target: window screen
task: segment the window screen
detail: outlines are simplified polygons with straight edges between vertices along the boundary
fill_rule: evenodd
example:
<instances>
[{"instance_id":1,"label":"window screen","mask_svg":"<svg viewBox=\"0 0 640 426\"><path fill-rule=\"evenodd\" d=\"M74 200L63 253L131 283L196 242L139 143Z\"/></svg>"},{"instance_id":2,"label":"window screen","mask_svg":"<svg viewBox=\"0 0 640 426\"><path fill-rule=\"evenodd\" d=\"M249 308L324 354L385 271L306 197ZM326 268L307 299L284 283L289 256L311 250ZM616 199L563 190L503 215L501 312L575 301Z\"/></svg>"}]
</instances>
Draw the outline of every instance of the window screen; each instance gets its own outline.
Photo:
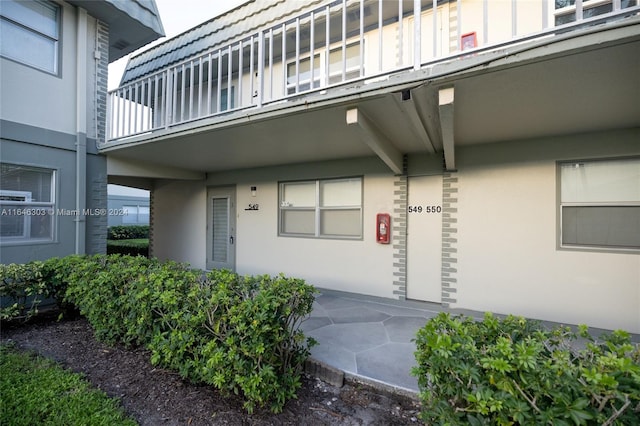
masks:
<instances>
[{"instance_id":1,"label":"window screen","mask_svg":"<svg viewBox=\"0 0 640 426\"><path fill-rule=\"evenodd\" d=\"M212 260L218 262L226 262L228 254L228 246L227 244L229 236L229 198L213 198L212 203L212 223L213 227L212 234Z\"/></svg>"},{"instance_id":2,"label":"window screen","mask_svg":"<svg viewBox=\"0 0 640 426\"><path fill-rule=\"evenodd\" d=\"M0 239L2 243L53 239L54 193L54 171L45 169L4 163L0 163Z\"/></svg>"},{"instance_id":3,"label":"window screen","mask_svg":"<svg viewBox=\"0 0 640 426\"><path fill-rule=\"evenodd\" d=\"M45 1L28 1L2 0L0 10L0 51L3 56L51 73L57 73L58 66L59 19L60 20L59 6L51 2Z\"/></svg>"},{"instance_id":4,"label":"window screen","mask_svg":"<svg viewBox=\"0 0 640 426\"><path fill-rule=\"evenodd\" d=\"M631 249L640 249L640 158L599 161L564 163L560 165L561 193L561 242L563 246L574 246Z\"/></svg>"},{"instance_id":5,"label":"window screen","mask_svg":"<svg viewBox=\"0 0 640 426\"><path fill-rule=\"evenodd\" d=\"M280 200L279 233L286 236L301 236L327 238L360 238L362 234L362 178L347 178L343 179L322 180L298 182L288 182L280 184Z\"/></svg>"}]
</instances>

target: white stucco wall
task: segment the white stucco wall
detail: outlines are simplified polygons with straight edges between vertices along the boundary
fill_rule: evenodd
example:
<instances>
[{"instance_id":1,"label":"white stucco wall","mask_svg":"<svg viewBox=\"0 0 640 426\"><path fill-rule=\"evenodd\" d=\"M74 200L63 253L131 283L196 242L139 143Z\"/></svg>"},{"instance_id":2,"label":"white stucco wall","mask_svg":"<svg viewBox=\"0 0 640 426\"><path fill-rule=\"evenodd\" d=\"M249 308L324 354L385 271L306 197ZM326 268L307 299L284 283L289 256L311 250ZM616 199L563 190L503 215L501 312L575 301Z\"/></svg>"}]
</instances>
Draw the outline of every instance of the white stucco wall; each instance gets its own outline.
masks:
<instances>
[{"instance_id":1,"label":"white stucco wall","mask_svg":"<svg viewBox=\"0 0 640 426\"><path fill-rule=\"evenodd\" d=\"M204 269L206 265L206 189L202 181L158 181L154 187L153 192L152 216L153 226L152 250L155 257L190 263L192 267Z\"/></svg>"},{"instance_id":2,"label":"white stucco wall","mask_svg":"<svg viewBox=\"0 0 640 426\"><path fill-rule=\"evenodd\" d=\"M237 271L242 274L277 274L282 272L289 276L303 278L309 283L319 287L385 297L393 297L393 270L393 249L391 245L383 245L375 243L375 213L393 213L393 177L364 176L364 201L363 240L347 240L279 237L277 228L278 218L278 185L276 181L244 184L237 187L237 203L238 207L237 228L236 261ZM245 211L247 204L259 204L259 211ZM256 198L250 195L250 186L257 186Z\"/></svg>"},{"instance_id":3,"label":"white stucco wall","mask_svg":"<svg viewBox=\"0 0 640 426\"><path fill-rule=\"evenodd\" d=\"M363 240L346 240L278 237L278 184L275 180L244 183L236 186L236 270L241 274L273 274L284 273L288 276L302 278L311 284L320 287L385 297L393 297L393 246L377 244L375 240L375 217L377 213L393 213L393 176L364 176L363 209ZM188 262L194 267L204 269L206 265L206 186L200 181L175 181L156 184L153 191L153 255L159 258ZM249 204L259 204L259 210L245 210ZM257 197L251 197L250 186L257 186Z\"/></svg>"},{"instance_id":4,"label":"white stucco wall","mask_svg":"<svg viewBox=\"0 0 640 426\"><path fill-rule=\"evenodd\" d=\"M453 307L517 315L572 324L584 323L596 327L640 332L640 256L636 253L558 249L557 160L574 158L608 158L637 152L637 131L625 130L567 137L504 143L460 149L458 159L456 217L455 254L455 287ZM394 298L394 249L392 245L380 245L375 242L375 214L390 213L394 222L395 178L389 174L363 173L363 240L348 240L278 237L278 181L349 175L345 170L358 169L358 162L336 166L305 165L268 169L264 171L242 171L211 177L209 181L157 181L154 190L153 249L157 257L188 262L199 268L205 268L207 238L206 221L207 187L234 185L236 192L236 270L242 274L279 274L302 278L319 287ZM409 202L435 204L441 193L436 184L430 193L416 182L422 179L440 183L440 177L436 175L428 178L409 177ZM426 262L425 255L416 254L409 243L409 269L418 262ZM419 236L411 242L432 241L434 251L441 242L439 235ZM410 216L409 232L423 229ZM407 285L420 281L418 272ZM258 204L258 210L245 210L251 204ZM251 195L251 186L256 186L256 197Z\"/></svg>"},{"instance_id":5,"label":"white stucco wall","mask_svg":"<svg viewBox=\"0 0 640 426\"><path fill-rule=\"evenodd\" d=\"M620 328L640 333L640 255L633 254L560 250L556 247L557 237L556 212L556 161L538 161L524 163L461 167L459 172L458 237L458 307L492 311L575 324L586 323L591 326L613 329Z\"/></svg>"}]
</instances>

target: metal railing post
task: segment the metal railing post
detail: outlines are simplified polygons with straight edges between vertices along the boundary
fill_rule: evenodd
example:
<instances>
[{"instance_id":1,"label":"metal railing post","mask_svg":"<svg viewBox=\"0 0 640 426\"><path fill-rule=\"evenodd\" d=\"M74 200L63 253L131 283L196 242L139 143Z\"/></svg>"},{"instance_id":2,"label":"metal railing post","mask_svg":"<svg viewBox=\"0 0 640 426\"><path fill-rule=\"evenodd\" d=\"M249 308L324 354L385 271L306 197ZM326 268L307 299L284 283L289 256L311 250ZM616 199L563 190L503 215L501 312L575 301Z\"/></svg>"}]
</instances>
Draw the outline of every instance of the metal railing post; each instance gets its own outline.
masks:
<instances>
[{"instance_id":1,"label":"metal railing post","mask_svg":"<svg viewBox=\"0 0 640 426\"><path fill-rule=\"evenodd\" d=\"M383 7L382 0L378 0L378 41L379 45L378 52L378 72L383 72ZM361 68L364 69L364 53L361 56L361 64L362 64ZM361 75L364 75L364 72L361 72Z\"/></svg>"},{"instance_id":2,"label":"metal railing post","mask_svg":"<svg viewBox=\"0 0 640 426\"><path fill-rule=\"evenodd\" d=\"M255 44L254 37L253 34L250 38L250 45L249 62L250 60L249 69L249 105L253 105L254 89L254 77L255 79L254 72L254 48ZM239 77L240 81L242 78L242 72L241 70Z\"/></svg>"},{"instance_id":3,"label":"metal railing post","mask_svg":"<svg viewBox=\"0 0 640 426\"><path fill-rule=\"evenodd\" d=\"M512 0L511 4L512 12L512 37L516 38L515 37L517 34L517 21L518 17L517 10L517 0Z\"/></svg>"},{"instance_id":4,"label":"metal railing post","mask_svg":"<svg viewBox=\"0 0 640 426\"><path fill-rule=\"evenodd\" d=\"M488 0L483 0L483 45L487 45L489 41L489 15Z\"/></svg>"},{"instance_id":5,"label":"metal railing post","mask_svg":"<svg viewBox=\"0 0 640 426\"><path fill-rule=\"evenodd\" d=\"M398 0L398 35L399 33L397 48L397 57L396 66L404 66L403 47L404 40L403 27L403 0Z\"/></svg>"},{"instance_id":6,"label":"metal railing post","mask_svg":"<svg viewBox=\"0 0 640 426\"><path fill-rule=\"evenodd\" d=\"M439 29L438 22L438 7L437 0L432 0L432 7L433 29L433 58L438 58L438 27Z\"/></svg>"},{"instance_id":7,"label":"metal railing post","mask_svg":"<svg viewBox=\"0 0 640 426\"><path fill-rule=\"evenodd\" d=\"M260 31L260 34L258 38L258 70L257 89L258 93L257 100L257 106L261 108L263 103L264 83L264 31Z\"/></svg>"},{"instance_id":8,"label":"metal railing post","mask_svg":"<svg viewBox=\"0 0 640 426\"><path fill-rule=\"evenodd\" d=\"M342 68L341 66L342 71L342 75L340 81L343 82L346 78L346 38L347 16L347 0L343 0L342 7ZM330 60L330 54L327 59Z\"/></svg>"},{"instance_id":9,"label":"metal railing post","mask_svg":"<svg viewBox=\"0 0 640 426\"><path fill-rule=\"evenodd\" d=\"M273 86L274 82L273 75L274 77L273 66L274 53L273 42L273 27L269 31L269 72L270 76L269 77L270 81L269 96L269 100L273 100Z\"/></svg>"},{"instance_id":10,"label":"metal railing post","mask_svg":"<svg viewBox=\"0 0 640 426\"><path fill-rule=\"evenodd\" d=\"M237 92L237 96L236 107L242 107L243 105L242 97L243 97L242 79L243 69L243 61L244 45L242 39L238 43L238 75ZM253 49L252 45L250 48ZM231 91L228 95L230 96Z\"/></svg>"},{"instance_id":11,"label":"metal railing post","mask_svg":"<svg viewBox=\"0 0 640 426\"><path fill-rule=\"evenodd\" d=\"M227 83L227 104L226 111L230 110L232 107L231 101L232 97L232 85L233 63L233 54L232 45L229 45L228 50L228 55L227 53L228 58Z\"/></svg>"},{"instance_id":12,"label":"metal railing post","mask_svg":"<svg viewBox=\"0 0 640 426\"><path fill-rule=\"evenodd\" d=\"M420 0L414 0L414 59L414 70L420 69L421 65L421 4Z\"/></svg>"},{"instance_id":13,"label":"metal railing post","mask_svg":"<svg viewBox=\"0 0 640 426\"><path fill-rule=\"evenodd\" d=\"M576 0L575 2L575 6L576 22L578 22L584 19L583 8L583 0Z\"/></svg>"},{"instance_id":14,"label":"metal railing post","mask_svg":"<svg viewBox=\"0 0 640 426\"><path fill-rule=\"evenodd\" d=\"M310 32L309 36L310 38L309 42L310 60L310 89L314 89L315 71L315 12L311 10L310 17Z\"/></svg>"},{"instance_id":15,"label":"metal railing post","mask_svg":"<svg viewBox=\"0 0 640 426\"><path fill-rule=\"evenodd\" d=\"M107 101L106 106L107 110L106 131L105 139L103 143L113 138L112 125L113 127L113 104L112 106L113 98L113 92L107 92Z\"/></svg>"},{"instance_id":16,"label":"metal railing post","mask_svg":"<svg viewBox=\"0 0 640 426\"><path fill-rule=\"evenodd\" d=\"M296 74L295 87L295 93L299 93L300 75L300 18L298 17L295 22L295 70Z\"/></svg>"},{"instance_id":17,"label":"metal railing post","mask_svg":"<svg viewBox=\"0 0 640 426\"><path fill-rule=\"evenodd\" d=\"M287 72L288 72L287 64L286 41L287 32L286 34L286 23L282 23L282 50L281 59L283 74L283 87L282 96L285 97L288 92L287 84L288 84Z\"/></svg>"}]
</instances>

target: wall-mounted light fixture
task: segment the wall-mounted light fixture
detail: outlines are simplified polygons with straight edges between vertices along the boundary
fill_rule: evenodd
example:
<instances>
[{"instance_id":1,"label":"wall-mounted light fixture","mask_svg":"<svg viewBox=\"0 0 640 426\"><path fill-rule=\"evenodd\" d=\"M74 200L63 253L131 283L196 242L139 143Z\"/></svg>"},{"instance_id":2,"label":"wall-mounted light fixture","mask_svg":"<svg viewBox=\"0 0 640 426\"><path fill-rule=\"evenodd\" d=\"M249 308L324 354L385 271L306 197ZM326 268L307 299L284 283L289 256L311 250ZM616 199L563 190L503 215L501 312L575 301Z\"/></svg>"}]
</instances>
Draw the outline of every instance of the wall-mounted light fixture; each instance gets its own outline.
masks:
<instances>
[{"instance_id":1,"label":"wall-mounted light fixture","mask_svg":"<svg viewBox=\"0 0 640 426\"><path fill-rule=\"evenodd\" d=\"M256 197L257 191L257 187L255 186L251 186L250 188L250 192L252 197Z\"/></svg>"}]
</instances>

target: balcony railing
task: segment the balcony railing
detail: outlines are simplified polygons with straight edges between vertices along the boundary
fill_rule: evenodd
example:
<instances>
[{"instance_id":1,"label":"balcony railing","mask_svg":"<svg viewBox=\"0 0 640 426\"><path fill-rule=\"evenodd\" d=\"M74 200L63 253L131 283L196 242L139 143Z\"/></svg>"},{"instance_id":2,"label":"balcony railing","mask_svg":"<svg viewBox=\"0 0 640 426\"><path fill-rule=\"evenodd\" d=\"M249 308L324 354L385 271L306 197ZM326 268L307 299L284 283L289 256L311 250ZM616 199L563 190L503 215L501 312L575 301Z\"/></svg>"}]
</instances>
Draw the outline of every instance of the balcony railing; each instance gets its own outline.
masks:
<instances>
[{"instance_id":1,"label":"balcony railing","mask_svg":"<svg viewBox=\"0 0 640 426\"><path fill-rule=\"evenodd\" d=\"M455 1L395 0L336 0L293 17L284 17L281 22L222 46L216 46L196 57L177 63L111 91L108 98L108 142L167 128L192 121L249 108L257 108L303 94L358 80L366 83L395 73L420 69L431 64L501 47L507 44L573 30L579 27L639 13L638 0L547 0L517 1L459 0Z\"/></svg>"}]
</instances>

